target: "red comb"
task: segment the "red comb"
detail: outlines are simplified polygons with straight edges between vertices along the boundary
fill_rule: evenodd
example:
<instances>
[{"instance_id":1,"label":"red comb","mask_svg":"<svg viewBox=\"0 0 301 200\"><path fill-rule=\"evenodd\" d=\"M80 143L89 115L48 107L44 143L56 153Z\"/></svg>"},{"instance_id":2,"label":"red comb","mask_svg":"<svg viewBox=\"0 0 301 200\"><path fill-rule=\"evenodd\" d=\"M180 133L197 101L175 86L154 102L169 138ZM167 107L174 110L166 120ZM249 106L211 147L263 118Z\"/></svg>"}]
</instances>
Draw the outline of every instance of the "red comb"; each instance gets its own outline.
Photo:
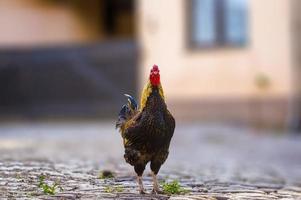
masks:
<instances>
[{"instance_id":1,"label":"red comb","mask_svg":"<svg viewBox=\"0 0 301 200\"><path fill-rule=\"evenodd\" d=\"M159 69L157 65L153 65L153 67L151 71L159 71Z\"/></svg>"},{"instance_id":2,"label":"red comb","mask_svg":"<svg viewBox=\"0 0 301 200\"><path fill-rule=\"evenodd\" d=\"M156 86L160 84L160 75L159 73L160 71L157 65L153 65L153 66L150 73L150 81L153 86Z\"/></svg>"}]
</instances>

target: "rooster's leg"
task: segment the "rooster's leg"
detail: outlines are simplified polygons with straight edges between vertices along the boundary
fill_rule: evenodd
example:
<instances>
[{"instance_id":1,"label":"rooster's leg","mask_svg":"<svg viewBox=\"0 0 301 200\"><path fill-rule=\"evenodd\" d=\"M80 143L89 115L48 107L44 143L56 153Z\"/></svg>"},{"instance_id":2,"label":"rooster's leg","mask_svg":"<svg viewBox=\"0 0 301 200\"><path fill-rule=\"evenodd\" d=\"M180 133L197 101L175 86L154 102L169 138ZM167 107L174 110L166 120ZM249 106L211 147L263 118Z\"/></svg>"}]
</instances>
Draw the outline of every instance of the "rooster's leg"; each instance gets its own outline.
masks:
<instances>
[{"instance_id":1,"label":"rooster's leg","mask_svg":"<svg viewBox=\"0 0 301 200\"><path fill-rule=\"evenodd\" d=\"M139 190L140 194L145 194L145 193L143 185L142 176L137 176L137 181L139 186Z\"/></svg>"},{"instance_id":2,"label":"rooster's leg","mask_svg":"<svg viewBox=\"0 0 301 200\"><path fill-rule=\"evenodd\" d=\"M152 172L153 186L153 192L158 192L159 191L159 187L158 183L157 176L154 172Z\"/></svg>"},{"instance_id":3,"label":"rooster's leg","mask_svg":"<svg viewBox=\"0 0 301 200\"><path fill-rule=\"evenodd\" d=\"M142 175L145 168L145 164L137 164L139 165L135 165L134 168L137 175L137 181L139 186L139 190L140 194L145 194L145 193L142 180Z\"/></svg>"},{"instance_id":4,"label":"rooster's leg","mask_svg":"<svg viewBox=\"0 0 301 200\"><path fill-rule=\"evenodd\" d=\"M156 194L160 194L164 193L159 189L158 179L157 181L157 175L160 169L161 165L160 159L159 160L159 161L155 159L151 161L150 167L152 172L153 184L153 188L152 193ZM160 156L159 154L159 158L162 158Z\"/></svg>"},{"instance_id":5,"label":"rooster's leg","mask_svg":"<svg viewBox=\"0 0 301 200\"><path fill-rule=\"evenodd\" d=\"M152 171L153 184L153 188L152 193L155 194L163 194L163 193L159 188L158 180L157 179L157 175L153 172Z\"/></svg>"}]
</instances>

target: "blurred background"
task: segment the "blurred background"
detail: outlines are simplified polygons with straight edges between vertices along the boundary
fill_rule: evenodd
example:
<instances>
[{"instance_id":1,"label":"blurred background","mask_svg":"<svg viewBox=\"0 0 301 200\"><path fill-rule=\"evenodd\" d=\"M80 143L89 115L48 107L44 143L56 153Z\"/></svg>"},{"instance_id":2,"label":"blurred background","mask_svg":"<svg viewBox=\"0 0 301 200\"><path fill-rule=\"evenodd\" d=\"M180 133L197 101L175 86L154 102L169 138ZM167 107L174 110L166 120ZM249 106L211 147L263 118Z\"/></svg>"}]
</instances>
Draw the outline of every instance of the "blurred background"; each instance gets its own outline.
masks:
<instances>
[{"instance_id":1,"label":"blurred background","mask_svg":"<svg viewBox=\"0 0 301 200\"><path fill-rule=\"evenodd\" d=\"M155 1L132 0L13 0L1 0L0 6L0 117L3 122L19 120L88 120L92 119L107 120L115 119L120 107L125 100L122 94L129 93L139 98L140 91L147 79L150 68L153 64L158 64L162 74L162 82L167 98L168 105L179 121L193 122L225 123L260 128L278 128L298 132L301 126L300 107L300 50L300 16L298 0L175 0Z\"/></svg>"},{"instance_id":2,"label":"blurred background","mask_svg":"<svg viewBox=\"0 0 301 200\"><path fill-rule=\"evenodd\" d=\"M0 187L0 194L16 194L29 190L13 173L21 169L26 175L24 179L33 186L30 177L49 170L48 165L52 166L53 176L59 171L63 177L72 168L72 164L91 163L81 168L74 166L74 179L77 185L86 185L94 189L93 183L86 180L78 181L78 173L95 178L99 169L109 169L119 174L134 175L132 167L124 162L122 140L115 128L115 121L120 108L126 101L124 93L130 94L139 99L142 87L147 81L151 67L156 63L160 68L161 80L169 109L178 123L170 148L170 155L159 175L174 178L194 177L202 181L221 181L242 184L266 185L275 191L288 185L297 186L301 197L301 83L301 0L295 0L17 0L0 0L0 167ZM208 190L215 193L214 187L208 186ZM93 176L89 173L90 168L94 170ZM70 184L67 176L65 185ZM151 186L149 179L147 187Z\"/></svg>"}]
</instances>

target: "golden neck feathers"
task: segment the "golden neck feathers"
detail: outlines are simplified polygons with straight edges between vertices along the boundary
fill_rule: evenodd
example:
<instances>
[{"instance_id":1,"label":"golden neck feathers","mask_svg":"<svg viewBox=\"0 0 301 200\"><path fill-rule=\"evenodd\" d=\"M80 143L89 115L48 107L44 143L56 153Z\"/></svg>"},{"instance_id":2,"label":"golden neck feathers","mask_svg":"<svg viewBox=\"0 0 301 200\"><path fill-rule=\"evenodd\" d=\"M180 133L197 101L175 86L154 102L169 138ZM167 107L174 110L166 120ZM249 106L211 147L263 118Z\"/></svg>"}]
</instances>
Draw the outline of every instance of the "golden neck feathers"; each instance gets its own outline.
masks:
<instances>
[{"instance_id":1,"label":"golden neck feathers","mask_svg":"<svg viewBox=\"0 0 301 200\"><path fill-rule=\"evenodd\" d=\"M152 92L153 87L152 86L152 85L149 80L145 85L142 91L141 99L140 100L140 111L142 111L146 104L148 98ZM163 89L161 84L160 84L156 87L158 87L159 93L163 100L165 100L164 95Z\"/></svg>"}]
</instances>

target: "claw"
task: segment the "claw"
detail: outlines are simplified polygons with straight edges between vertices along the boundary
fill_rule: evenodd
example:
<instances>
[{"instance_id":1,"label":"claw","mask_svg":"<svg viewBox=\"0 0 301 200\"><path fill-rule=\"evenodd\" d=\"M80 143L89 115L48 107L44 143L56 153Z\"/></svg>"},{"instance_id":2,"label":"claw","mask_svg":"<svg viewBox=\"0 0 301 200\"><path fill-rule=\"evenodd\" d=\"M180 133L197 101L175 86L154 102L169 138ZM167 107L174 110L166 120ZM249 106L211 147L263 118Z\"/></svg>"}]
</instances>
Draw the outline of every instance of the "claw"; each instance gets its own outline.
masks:
<instances>
[{"instance_id":1,"label":"claw","mask_svg":"<svg viewBox=\"0 0 301 200\"><path fill-rule=\"evenodd\" d=\"M139 193L141 194L145 194L147 193L143 190L140 190Z\"/></svg>"},{"instance_id":2,"label":"claw","mask_svg":"<svg viewBox=\"0 0 301 200\"><path fill-rule=\"evenodd\" d=\"M152 194L164 194L164 192L160 190L158 190L152 189Z\"/></svg>"}]
</instances>

